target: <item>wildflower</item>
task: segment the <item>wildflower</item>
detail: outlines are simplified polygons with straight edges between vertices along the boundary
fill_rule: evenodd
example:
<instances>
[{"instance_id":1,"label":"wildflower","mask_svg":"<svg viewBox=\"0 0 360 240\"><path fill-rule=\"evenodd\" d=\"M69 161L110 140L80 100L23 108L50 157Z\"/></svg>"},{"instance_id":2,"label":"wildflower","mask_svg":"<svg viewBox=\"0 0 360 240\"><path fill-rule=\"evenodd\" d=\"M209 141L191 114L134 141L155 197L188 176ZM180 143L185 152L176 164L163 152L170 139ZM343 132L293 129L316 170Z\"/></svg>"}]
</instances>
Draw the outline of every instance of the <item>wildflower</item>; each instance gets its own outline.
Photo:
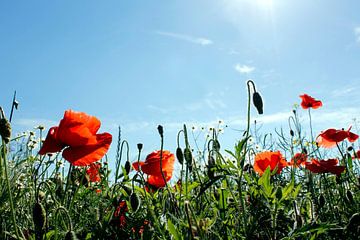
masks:
<instances>
[{"instance_id":1,"label":"wildflower","mask_svg":"<svg viewBox=\"0 0 360 240\"><path fill-rule=\"evenodd\" d=\"M307 154L303 153L296 153L291 160L290 165L295 167L299 167L301 165L305 165L307 158Z\"/></svg>"},{"instance_id":2,"label":"wildflower","mask_svg":"<svg viewBox=\"0 0 360 240\"><path fill-rule=\"evenodd\" d=\"M316 140L319 146L321 146L325 148L330 148L334 147L337 143L347 139L351 142L355 142L359 137L357 134L350 132L351 128L351 126L349 129L345 131L345 130L328 129L325 131L319 134Z\"/></svg>"},{"instance_id":3,"label":"wildflower","mask_svg":"<svg viewBox=\"0 0 360 240\"><path fill-rule=\"evenodd\" d=\"M306 94L302 94L304 95L300 95L301 100L302 98L301 106L304 110L305 109L311 108L316 109L322 106L322 102L320 100L316 100L312 97Z\"/></svg>"},{"instance_id":4,"label":"wildflower","mask_svg":"<svg viewBox=\"0 0 360 240\"><path fill-rule=\"evenodd\" d=\"M141 171L149 175L148 182L149 184L158 188L164 187L167 181L171 179L174 166L175 159L175 155L166 150L162 151L162 170L160 167L160 159L161 151L159 150L151 153L147 156L145 162L136 162L132 164L135 170L139 171L139 166L141 167ZM166 181L165 183L162 175L162 172L163 172Z\"/></svg>"},{"instance_id":5,"label":"wildflower","mask_svg":"<svg viewBox=\"0 0 360 240\"><path fill-rule=\"evenodd\" d=\"M91 163L89 168L86 171L86 172L89 177L89 181L92 182L100 182L101 180L100 173L99 175L99 170L101 167L101 163Z\"/></svg>"},{"instance_id":6,"label":"wildflower","mask_svg":"<svg viewBox=\"0 0 360 240\"><path fill-rule=\"evenodd\" d=\"M57 126L50 128L43 145L39 152L40 156L52 152L58 152L64 149L62 156L73 165L78 166L85 166L97 161L103 157L109 149L112 139L112 135L108 133L97 134L97 132L100 127L101 123L96 117L87 115L86 113L66 110L63 118L60 122L59 126Z\"/></svg>"},{"instance_id":7,"label":"wildflower","mask_svg":"<svg viewBox=\"0 0 360 240\"><path fill-rule=\"evenodd\" d=\"M343 166L335 166L338 164L338 160L337 159L333 159L323 160L312 159L312 161L311 162L307 162L305 163L305 167L309 170L314 173L332 173L338 175L340 175L345 169L345 167Z\"/></svg>"},{"instance_id":8,"label":"wildflower","mask_svg":"<svg viewBox=\"0 0 360 240\"><path fill-rule=\"evenodd\" d=\"M255 155L254 170L260 174L261 175L263 174L268 167L270 167L271 172L272 171L277 168L277 174L281 173L282 169L287 166L287 162L279 151L274 152L270 151L264 151L266 152L262 152Z\"/></svg>"},{"instance_id":9,"label":"wildflower","mask_svg":"<svg viewBox=\"0 0 360 240\"><path fill-rule=\"evenodd\" d=\"M126 201L122 200L119 204L114 213L114 217L119 218L120 227L124 227L126 224L126 214L128 211L128 209Z\"/></svg>"}]
</instances>

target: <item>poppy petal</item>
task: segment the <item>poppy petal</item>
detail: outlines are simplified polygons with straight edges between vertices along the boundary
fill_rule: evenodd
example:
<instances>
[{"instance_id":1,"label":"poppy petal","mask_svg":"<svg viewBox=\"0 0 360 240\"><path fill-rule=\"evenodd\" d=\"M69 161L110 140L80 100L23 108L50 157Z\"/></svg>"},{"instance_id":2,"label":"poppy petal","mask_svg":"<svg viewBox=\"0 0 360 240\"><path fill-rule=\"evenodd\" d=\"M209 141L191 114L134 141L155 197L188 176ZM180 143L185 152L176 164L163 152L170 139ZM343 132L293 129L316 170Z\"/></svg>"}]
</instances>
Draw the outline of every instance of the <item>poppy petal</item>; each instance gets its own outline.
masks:
<instances>
[{"instance_id":1,"label":"poppy petal","mask_svg":"<svg viewBox=\"0 0 360 240\"><path fill-rule=\"evenodd\" d=\"M107 133L102 133L104 134L100 134L96 135L96 140L97 140L96 144L91 144L75 147L71 146L67 148L63 151L63 157L71 163L76 166L85 166L97 161L101 159L107 152L110 146L112 139L112 138L111 134Z\"/></svg>"},{"instance_id":2,"label":"poppy petal","mask_svg":"<svg viewBox=\"0 0 360 240\"><path fill-rule=\"evenodd\" d=\"M100 121L96 117L85 114L87 113L72 111L74 110L66 110L64 116L64 118L60 121L58 133L58 139L63 142L72 147L81 146L85 144L96 144L96 139L95 135L100 127Z\"/></svg>"},{"instance_id":3,"label":"poppy petal","mask_svg":"<svg viewBox=\"0 0 360 240\"><path fill-rule=\"evenodd\" d=\"M62 150L62 149L66 146L62 143L56 138L58 127L53 127L49 129L49 130L45 140L39 152L40 155L45 155L43 154L58 152Z\"/></svg>"}]
</instances>

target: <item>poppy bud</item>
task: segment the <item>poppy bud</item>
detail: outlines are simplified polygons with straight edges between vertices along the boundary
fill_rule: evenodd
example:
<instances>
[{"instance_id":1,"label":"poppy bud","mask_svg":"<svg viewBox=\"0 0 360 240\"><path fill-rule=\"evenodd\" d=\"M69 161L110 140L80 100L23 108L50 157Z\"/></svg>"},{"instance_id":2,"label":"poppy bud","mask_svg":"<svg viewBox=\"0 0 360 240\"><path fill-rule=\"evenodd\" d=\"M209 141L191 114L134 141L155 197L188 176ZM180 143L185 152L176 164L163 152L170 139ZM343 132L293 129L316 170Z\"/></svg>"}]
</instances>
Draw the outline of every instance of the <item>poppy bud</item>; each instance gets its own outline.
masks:
<instances>
[{"instance_id":1,"label":"poppy bud","mask_svg":"<svg viewBox=\"0 0 360 240\"><path fill-rule=\"evenodd\" d=\"M213 169L214 166L208 165L208 173L207 171L209 179L214 179L215 175L215 171Z\"/></svg>"},{"instance_id":2,"label":"poppy bud","mask_svg":"<svg viewBox=\"0 0 360 240\"><path fill-rule=\"evenodd\" d=\"M282 190L279 186L276 191L276 197L279 201L282 197Z\"/></svg>"},{"instance_id":3,"label":"poppy bud","mask_svg":"<svg viewBox=\"0 0 360 240\"><path fill-rule=\"evenodd\" d=\"M33 220L35 227L36 231L41 231L44 227L45 229L46 217L46 213L45 209L41 203L37 202L36 202L33 208Z\"/></svg>"},{"instance_id":4,"label":"poppy bud","mask_svg":"<svg viewBox=\"0 0 360 240\"><path fill-rule=\"evenodd\" d=\"M163 137L163 126L162 125L158 125L158 128L157 128L160 136Z\"/></svg>"},{"instance_id":5,"label":"poppy bud","mask_svg":"<svg viewBox=\"0 0 360 240\"><path fill-rule=\"evenodd\" d=\"M66 235L65 236L65 240L77 240L78 239L74 231L68 231Z\"/></svg>"},{"instance_id":6,"label":"poppy bud","mask_svg":"<svg viewBox=\"0 0 360 240\"><path fill-rule=\"evenodd\" d=\"M220 195L218 191L216 189L214 192L214 196L217 201L219 201L220 197Z\"/></svg>"},{"instance_id":7,"label":"poppy bud","mask_svg":"<svg viewBox=\"0 0 360 240\"><path fill-rule=\"evenodd\" d=\"M299 225L299 227L303 225L303 221L301 216L300 215L296 215L296 222L298 227Z\"/></svg>"},{"instance_id":8,"label":"poppy bud","mask_svg":"<svg viewBox=\"0 0 360 240\"><path fill-rule=\"evenodd\" d=\"M131 165L129 161L126 161L125 165L125 169L127 176L130 172Z\"/></svg>"},{"instance_id":9,"label":"poppy bud","mask_svg":"<svg viewBox=\"0 0 360 240\"><path fill-rule=\"evenodd\" d=\"M346 193L347 199L348 199L350 203L354 203L353 195L351 191L349 190L348 189Z\"/></svg>"},{"instance_id":10,"label":"poppy bud","mask_svg":"<svg viewBox=\"0 0 360 240\"><path fill-rule=\"evenodd\" d=\"M220 149L220 143L216 138L213 143L213 146L216 151L219 151Z\"/></svg>"},{"instance_id":11,"label":"poppy bud","mask_svg":"<svg viewBox=\"0 0 360 240\"><path fill-rule=\"evenodd\" d=\"M320 194L318 202L319 204L319 209L320 209L324 206L325 202L325 199L323 195L324 194Z\"/></svg>"},{"instance_id":12,"label":"poppy bud","mask_svg":"<svg viewBox=\"0 0 360 240\"><path fill-rule=\"evenodd\" d=\"M356 213L352 215L346 228L349 229L354 229L358 228L358 224L360 221L360 214L358 213Z\"/></svg>"},{"instance_id":13,"label":"poppy bud","mask_svg":"<svg viewBox=\"0 0 360 240\"><path fill-rule=\"evenodd\" d=\"M306 154L307 156L308 153L306 148L303 148L302 153Z\"/></svg>"},{"instance_id":14,"label":"poppy bud","mask_svg":"<svg viewBox=\"0 0 360 240\"><path fill-rule=\"evenodd\" d=\"M143 144L142 143L138 143L137 146L138 150L141 151L143 147Z\"/></svg>"},{"instance_id":15,"label":"poppy bud","mask_svg":"<svg viewBox=\"0 0 360 240\"><path fill-rule=\"evenodd\" d=\"M353 152L353 147L351 146L350 145L347 149L347 151L351 152L352 150Z\"/></svg>"},{"instance_id":16,"label":"poppy bud","mask_svg":"<svg viewBox=\"0 0 360 240\"><path fill-rule=\"evenodd\" d=\"M290 134L293 138L294 136L294 132L291 128L290 133Z\"/></svg>"},{"instance_id":17,"label":"poppy bud","mask_svg":"<svg viewBox=\"0 0 360 240\"><path fill-rule=\"evenodd\" d=\"M134 192L132 192L130 196L130 202L132 210L135 212L138 210L140 203L140 201L136 193Z\"/></svg>"},{"instance_id":18,"label":"poppy bud","mask_svg":"<svg viewBox=\"0 0 360 240\"><path fill-rule=\"evenodd\" d=\"M184 158L182 150L179 146L176 150L176 156L178 160L181 165L183 164Z\"/></svg>"},{"instance_id":19,"label":"poppy bud","mask_svg":"<svg viewBox=\"0 0 360 240\"><path fill-rule=\"evenodd\" d=\"M8 120L4 118L0 119L0 134L5 143L8 143L10 141L11 133L11 126Z\"/></svg>"},{"instance_id":20,"label":"poppy bud","mask_svg":"<svg viewBox=\"0 0 360 240\"><path fill-rule=\"evenodd\" d=\"M263 114L263 102L261 97L259 93L258 92L254 92L253 95L253 103L257 110L259 114Z\"/></svg>"},{"instance_id":21,"label":"poppy bud","mask_svg":"<svg viewBox=\"0 0 360 240\"><path fill-rule=\"evenodd\" d=\"M189 170L192 166L192 154L190 149L189 148L185 148L184 153L184 157L186 161L187 166L188 164Z\"/></svg>"},{"instance_id":22,"label":"poppy bud","mask_svg":"<svg viewBox=\"0 0 360 240\"><path fill-rule=\"evenodd\" d=\"M337 184L341 184L342 180L341 182L341 175L337 175L335 179Z\"/></svg>"}]
</instances>

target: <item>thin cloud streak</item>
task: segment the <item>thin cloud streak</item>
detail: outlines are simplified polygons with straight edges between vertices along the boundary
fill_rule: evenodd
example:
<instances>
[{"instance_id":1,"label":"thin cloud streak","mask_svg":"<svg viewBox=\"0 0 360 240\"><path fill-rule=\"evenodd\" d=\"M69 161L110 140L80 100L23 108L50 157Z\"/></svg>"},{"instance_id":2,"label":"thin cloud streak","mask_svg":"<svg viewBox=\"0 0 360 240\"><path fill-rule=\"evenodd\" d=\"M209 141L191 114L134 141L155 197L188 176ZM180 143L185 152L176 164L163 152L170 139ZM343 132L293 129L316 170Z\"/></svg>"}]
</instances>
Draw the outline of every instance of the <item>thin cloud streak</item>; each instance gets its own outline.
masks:
<instances>
[{"instance_id":1,"label":"thin cloud streak","mask_svg":"<svg viewBox=\"0 0 360 240\"><path fill-rule=\"evenodd\" d=\"M234 67L235 70L240 73L244 74L248 74L254 71L255 69L255 67L246 65L245 64L243 65L239 63L237 63Z\"/></svg>"},{"instance_id":2,"label":"thin cloud streak","mask_svg":"<svg viewBox=\"0 0 360 240\"><path fill-rule=\"evenodd\" d=\"M181 40L192 43L197 44L204 46L213 44L214 42L211 40L207 38L201 37L196 37L189 35L177 33L171 32L160 31L156 31L156 34L176 39Z\"/></svg>"}]
</instances>

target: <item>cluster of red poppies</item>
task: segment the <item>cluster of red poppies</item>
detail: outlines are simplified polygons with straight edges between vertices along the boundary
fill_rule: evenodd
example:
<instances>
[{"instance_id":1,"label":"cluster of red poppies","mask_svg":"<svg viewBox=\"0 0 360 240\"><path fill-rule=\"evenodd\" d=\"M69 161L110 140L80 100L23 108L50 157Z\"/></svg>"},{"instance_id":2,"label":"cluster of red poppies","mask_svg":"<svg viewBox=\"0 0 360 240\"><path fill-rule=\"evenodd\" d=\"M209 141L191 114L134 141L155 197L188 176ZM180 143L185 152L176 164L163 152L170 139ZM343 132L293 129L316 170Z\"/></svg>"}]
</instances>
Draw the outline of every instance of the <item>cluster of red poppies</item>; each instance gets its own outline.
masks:
<instances>
[{"instance_id":1,"label":"cluster of red poppies","mask_svg":"<svg viewBox=\"0 0 360 240\"><path fill-rule=\"evenodd\" d=\"M112 139L112 135L108 133L96 134L100 127L100 122L96 117L87 115L86 113L67 110L59 125L54 127L50 128L46 138L39 152L40 155L62 151L62 157L75 166L89 166L86 172L91 182L101 182L99 171L102 165L96 162L102 158L107 152L110 146ZM140 170L148 175L148 184L158 188L164 187L167 181L171 180L175 159L174 154L165 150L161 152L156 151L148 155L144 162L134 162L133 167L138 171ZM162 167L160 170L160 161L162 161Z\"/></svg>"},{"instance_id":2,"label":"cluster of red poppies","mask_svg":"<svg viewBox=\"0 0 360 240\"><path fill-rule=\"evenodd\" d=\"M109 149L112 139L111 134L107 133L96 134L100 127L100 122L96 117L87 115L86 113L67 110L59 125L51 128L39 152L40 155L56 152L63 150L62 155L67 160L73 165L78 166L90 166L87 170L87 174L91 182L99 182L101 179L99 173L102 164L96 162L102 158ZM254 164L254 170L262 175L269 166L272 172L275 168L279 174L284 167L290 166L297 167L302 166L315 173L324 173L328 172L338 174L344 171L345 166L338 166L338 159L321 160L312 158L310 162L306 153L296 153L289 163L283 158L280 152L267 151L256 154ZM147 156L145 161L142 161L133 163L133 168L138 171L141 171L148 175L147 183L156 188L163 188L171 178L174 167L175 157L171 152L164 150L162 151L154 151ZM356 141L359 137L357 134L350 132L351 127L347 130L328 129L322 132L317 136L316 141L319 147L330 148L335 146L346 139L350 142ZM322 102L313 98L306 94L299 96L302 100L301 105L303 109L316 109L322 106ZM360 149L354 157L357 158L360 156Z\"/></svg>"},{"instance_id":3,"label":"cluster of red poppies","mask_svg":"<svg viewBox=\"0 0 360 240\"><path fill-rule=\"evenodd\" d=\"M276 169L278 174L281 172L284 167L289 166L298 167L302 164L307 169L314 173L332 173L338 175L342 173L345 169L345 166L338 166L338 159L319 160L319 159L312 158L311 161L307 161L308 157L306 153L298 153L294 155L290 162L287 162L279 151L275 152L269 151L265 151L267 152L262 152L255 155L254 168L255 171L262 175L268 167L269 167L272 172ZM316 140L318 147L331 148L335 146L346 139L350 142L354 142L360 137L356 134L351 132L350 133L351 127L347 130L328 129L322 132L317 136ZM317 100L306 94L299 96L302 100L301 105L303 109L316 109L322 106L322 102L319 100ZM357 158L360 156L360 150L359 150L354 157Z\"/></svg>"}]
</instances>

